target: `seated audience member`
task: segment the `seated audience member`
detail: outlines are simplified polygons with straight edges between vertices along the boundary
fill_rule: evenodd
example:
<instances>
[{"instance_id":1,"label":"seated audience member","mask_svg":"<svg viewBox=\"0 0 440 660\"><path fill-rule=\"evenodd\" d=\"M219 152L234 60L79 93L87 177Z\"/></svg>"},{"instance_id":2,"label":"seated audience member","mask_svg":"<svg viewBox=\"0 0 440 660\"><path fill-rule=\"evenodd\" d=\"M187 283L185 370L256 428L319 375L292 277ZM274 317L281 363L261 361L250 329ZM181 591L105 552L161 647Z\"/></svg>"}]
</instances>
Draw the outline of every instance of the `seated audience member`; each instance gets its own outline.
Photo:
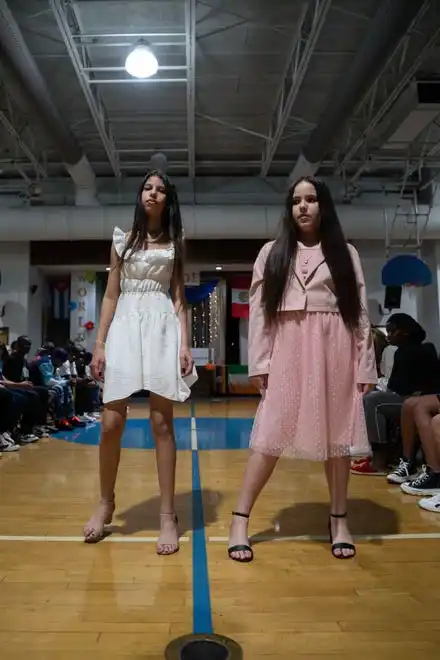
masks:
<instances>
[{"instance_id":1,"label":"seated audience member","mask_svg":"<svg viewBox=\"0 0 440 660\"><path fill-rule=\"evenodd\" d=\"M80 427L85 425L76 416L74 410L72 389L69 380L57 375L57 371L68 358L67 352L63 349L55 347L49 355L46 345L39 352L37 359L33 361L31 369L33 382L41 382L46 389L50 391L55 421L55 426L60 430L71 430L75 427Z\"/></svg>"},{"instance_id":2,"label":"seated audience member","mask_svg":"<svg viewBox=\"0 0 440 660\"><path fill-rule=\"evenodd\" d=\"M20 448L15 442L11 434L18 421L21 411L17 411L16 406L14 410L13 394L7 389L3 383L2 371L4 358L8 353L7 348L4 344L0 344L0 452L9 452L16 451Z\"/></svg>"},{"instance_id":3,"label":"seated audience member","mask_svg":"<svg viewBox=\"0 0 440 660\"><path fill-rule=\"evenodd\" d=\"M26 358L31 346L30 340L25 336L20 336L15 343L14 351L4 356L3 364L2 383L13 395L15 403L24 411L21 421L21 434L19 438L20 443L25 444L36 441L42 436L49 434L46 427L48 408L48 394L44 387L35 387L29 379L28 364Z\"/></svg>"},{"instance_id":4,"label":"seated audience member","mask_svg":"<svg viewBox=\"0 0 440 660\"><path fill-rule=\"evenodd\" d=\"M0 380L0 452L9 452L16 451L20 448L15 442L11 434L11 432L17 423L21 413L13 403L13 396L3 384Z\"/></svg>"},{"instance_id":5,"label":"seated audience member","mask_svg":"<svg viewBox=\"0 0 440 660\"><path fill-rule=\"evenodd\" d=\"M432 394L440 391L440 375L439 362L435 347L430 343L423 343L426 337L426 332L411 316L401 313L391 315L387 323L388 343L397 347L394 357L393 367L385 391L374 390L364 396L364 407L368 434L373 456L352 465L352 472L356 474L371 475L385 475L388 468L390 447L389 442L389 426L399 426L403 403L407 398L417 394ZM408 475L409 478L416 475Z\"/></svg>"},{"instance_id":6,"label":"seated audience member","mask_svg":"<svg viewBox=\"0 0 440 660\"><path fill-rule=\"evenodd\" d=\"M95 422L99 416L100 398L100 390L99 386L92 377L90 369L90 363L93 355L83 350L77 352L75 363L77 376L76 381L76 385L75 408L78 415L84 422Z\"/></svg>"},{"instance_id":7,"label":"seated audience member","mask_svg":"<svg viewBox=\"0 0 440 660\"><path fill-rule=\"evenodd\" d=\"M432 497L424 497L418 501L418 505L423 509L430 512L436 513L440 513L440 492ZM432 434L433 439L436 446L437 456L440 456L440 414L436 414L431 420Z\"/></svg>"},{"instance_id":8,"label":"seated audience member","mask_svg":"<svg viewBox=\"0 0 440 660\"><path fill-rule=\"evenodd\" d=\"M401 418L402 448L402 456L396 469L387 476L388 483L400 484L403 492L413 495L434 495L440 493L440 446L435 440L433 425L433 418L440 414L440 403L438 395L427 395L418 397L410 397L403 403ZM426 465L421 474L417 477L416 454L419 439L422 446L426 461Z\"/></svg>"}]
</instances>

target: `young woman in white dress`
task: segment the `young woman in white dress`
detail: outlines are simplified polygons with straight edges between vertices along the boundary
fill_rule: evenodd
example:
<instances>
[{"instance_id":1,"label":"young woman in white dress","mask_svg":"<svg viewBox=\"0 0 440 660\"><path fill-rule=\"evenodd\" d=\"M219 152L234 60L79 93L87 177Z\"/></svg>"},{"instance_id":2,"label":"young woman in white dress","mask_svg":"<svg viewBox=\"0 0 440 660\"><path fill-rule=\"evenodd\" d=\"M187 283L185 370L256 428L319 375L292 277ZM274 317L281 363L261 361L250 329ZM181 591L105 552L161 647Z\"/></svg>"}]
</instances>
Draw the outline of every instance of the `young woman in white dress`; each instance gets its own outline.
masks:
<instances>
[{"instance_id":1,"label":"young woman in white dress","mask_svg":"<svg viewBox=\"0 0 440 660\"><path fill-rule=\"evenodd\" d=\"M121 437L125 428L128 398L134 393L142 389L150 391L150 421L155 443L160 497L160 534L157 545L158 554L167 555L175 553L179 548L178 523L174 508L176 453L173 418L173 401L185 401L191 392L184 379L193 372L193 362L188 339L183 270L183 229L177 193L167 176L157 170L146 174L138 193L132 230L127 234L117 227L114 231L111 252L111 266L106 291L103 299L95 349L91 366L94 377L104 380L103 398L104 404L99 455L101 494L100 503L84 529L85 542L93 543L103 539L105 526L111 523L115 507L114 491L120 457Z\"/></svg>"}]
</instances>

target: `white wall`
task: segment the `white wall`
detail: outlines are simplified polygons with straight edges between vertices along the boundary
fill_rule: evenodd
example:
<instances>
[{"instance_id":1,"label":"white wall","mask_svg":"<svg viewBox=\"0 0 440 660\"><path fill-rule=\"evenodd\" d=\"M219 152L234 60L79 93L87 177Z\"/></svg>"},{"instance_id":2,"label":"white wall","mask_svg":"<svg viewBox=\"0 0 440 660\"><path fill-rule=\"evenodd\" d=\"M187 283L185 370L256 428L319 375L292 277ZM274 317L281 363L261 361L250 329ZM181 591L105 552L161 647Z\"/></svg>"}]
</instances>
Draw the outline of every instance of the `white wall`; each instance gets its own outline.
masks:
<instances>
[{"instance_id":1,"label":"white wall","mask_svg":"<svg viewBox=\"0 0 440 660\"><path fill-rule=\"evenodd\" d=\"M126 206L117 204L111 206L89 207L55 207L47 206L39 207L2 209L0 216L0 240L86 240L105 239L110 240L116 225L125 230L131 228L133 220L133 205ZM181 205L186 238L192 239L259 238L272 239L278 226L282 212L282 205L277 194L275 205L240 204L234 203L233 198L217 193L217 201L210 205ZM374 205L362 205L358 204L338 206L337 210L346 235L351 239L378 239L383 241L385 236L384 211L391 220L394 216L396 205L389 201L390 205L386 210L382 201ZM430 219L425 231L425 237L434 240L440 239L440 206L435 206L431 212ZM407 239L411 231L405 223L397 223L393 232L394 238ZM420 212L427 212L427 207L421 207Z\"/></svg>"},{"instance_id":2,"label":"white wall","mask_svg":"<svg viewBox=\"0 0 440 660\"><path fill-rule=\"evenodd\" d=\"M436 241L435 243L426 244L423 257L430 268L433 275L433 285L419 289L418 310L418 320L425 329L427 333L427 339L435 344L438 350L440 350L440 301L439 297L440 261L440 243Z\"/></svg>"},{"instance_id":3,"label":"white wall","mask_svg":"<svg viewBox=\"0 0 440 660\"><path fill-rule=\"evenodd\" d=\"M4 306L5 313L0 318L0 327L9 327L9 342L14 341L18 336L28 333L28 313L30 274L29 259L29 242L11 242L9 243L0 243L0 270L1 274L0 295L0 314Z\"/></svg>"}]
</instances>

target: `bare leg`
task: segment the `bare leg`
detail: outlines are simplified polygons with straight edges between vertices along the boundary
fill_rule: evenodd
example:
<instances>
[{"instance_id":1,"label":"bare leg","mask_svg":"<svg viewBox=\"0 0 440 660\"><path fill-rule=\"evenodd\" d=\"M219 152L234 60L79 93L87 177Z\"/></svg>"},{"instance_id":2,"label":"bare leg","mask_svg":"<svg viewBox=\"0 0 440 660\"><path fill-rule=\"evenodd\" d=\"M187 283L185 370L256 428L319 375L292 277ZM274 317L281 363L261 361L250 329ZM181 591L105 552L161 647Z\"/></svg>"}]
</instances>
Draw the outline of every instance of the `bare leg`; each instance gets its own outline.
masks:
<instances>
[{"instance_id":1,"label":"bare leg","mask_svg":"<svg viewBox=\"0 0 440 660\"><path fill-rule=\"evenodd\" d=\"M179 550L179 536L174 508L176 462L176 447L174 434L173 411L173 402L153 394L150 397L150 420L156 448L156 457L160 495L160 534L157 544L157 554L166 555L173 554Z\"/></svg>"},{"instance_id":2,"label":"bare leg","mask_svg":"<svg viewBox=\"0 0 440 660\"><path fill-rule=\"evenodd\" d=\"M84 537L86 542L97 542L103 537L104 525L111 523L114 507L114 492L120 457L121 438L125 427L127 408L127 400L122 400L105 405L102 417L101 437L99 451L99 460L101 495L100 504L84 528Z\"/></svg>"},{"instance_id":3,"label":"bare leg","mask_svg":"<svg viewBox=\"0 0 440 660\"><path fill-rule=\"evenodd\" d=\"M432 426L433 438L438 456L440 457L440 417L439 410L432 419L431 424Z\"/></svg>"},{"instance_id":4,"label":"bare leg","mask_svg":"<svg viewBox=\"0 0 440 660\"><path fill-rule=\"evenodd\" d=\"M416 443L416 435L417 431L415 422L414 413L416 407L421 397L411 397L405 401L402 407L401 418L402 450L404 459L412 463L414 459Z\"/></svg>"},{"instance_id":5,"label":"bare leg","mask_svg":"<svg viewBox=\"0 0 440 660\"><path fill-rule=\"evenodd\" d=\"M330 458L325 463L325 470L330 496L330 510L333 515L340 516L347 513L347 495L350 470L350 457ZM352 544L353 540L348 529L346 517L338 518L331 517L330 520L333 543L347 543ZM335 556L351 557L356 553L349 549L335 549Z\"/></svg>"},{"instance_id":6,"label":"bare leg","mask_svg":"<svg viewBox=\"0 0 440 660\"><path fill-rule=\"evenodd\" d=\"M436 396L419 397L417 404L414 408L414 419L425 455L427 463L434 472L440 472L440 456L434 439L432 418L439 412L439 402Z\"/></svg>"},{"instance_id":7,"label":"bare leg","mask_svg":"<svg viewBox=\"0 0 440 660\"><path fill-rule=\"evenodd\" d=\"M253 507L259 495L269 479L279 458L251 451L246 467L243 483L236 510L238 513L250 514ZM249 545L248 532L248 519L237 516L233 516L230 530L229 541L229 547L237 545ZM245 559L251 555L248 551L238 551L230 554L233 559Z\"/></svg>"}]
</instances>

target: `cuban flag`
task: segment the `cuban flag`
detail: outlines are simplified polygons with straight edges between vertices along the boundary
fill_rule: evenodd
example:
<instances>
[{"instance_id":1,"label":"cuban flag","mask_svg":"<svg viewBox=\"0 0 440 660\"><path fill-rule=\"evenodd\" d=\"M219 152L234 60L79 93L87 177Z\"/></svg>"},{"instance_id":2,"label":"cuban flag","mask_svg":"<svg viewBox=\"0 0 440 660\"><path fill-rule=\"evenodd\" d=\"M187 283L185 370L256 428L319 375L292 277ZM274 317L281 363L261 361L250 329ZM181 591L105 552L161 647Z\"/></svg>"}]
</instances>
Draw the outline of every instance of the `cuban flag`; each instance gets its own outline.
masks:
<instances>
[{"instance_id":1,"label":"cuban flag","mask_svg":"<svg viewBox=\"0 0 440 660\"><path fill-rule=\"evenodd\" d=\"M50 303L53 319L68 319L70 315L69 304L69 284L68 280L62 280L51 283L50 290Z\"/></svg>"}]
</instances>

